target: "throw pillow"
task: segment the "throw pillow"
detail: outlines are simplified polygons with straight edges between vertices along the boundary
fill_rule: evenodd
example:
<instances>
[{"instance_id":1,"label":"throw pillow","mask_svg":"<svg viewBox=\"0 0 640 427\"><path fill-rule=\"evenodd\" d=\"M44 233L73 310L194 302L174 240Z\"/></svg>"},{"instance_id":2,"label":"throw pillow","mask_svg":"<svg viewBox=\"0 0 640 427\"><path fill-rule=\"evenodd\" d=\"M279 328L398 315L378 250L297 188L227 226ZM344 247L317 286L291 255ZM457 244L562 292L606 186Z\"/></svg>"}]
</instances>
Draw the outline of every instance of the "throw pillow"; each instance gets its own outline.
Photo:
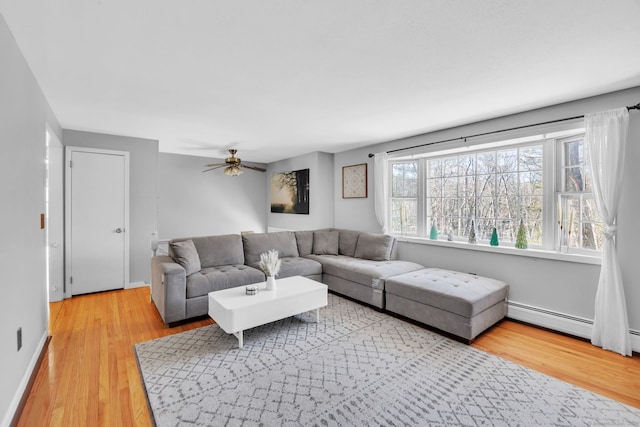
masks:
<instances>
[{"instance_id":1,"label":"throw pillow","mask_svg":"<svg viewBox=\"0 0 640 427\"><path fill-rule=\"evenodd\" d=\"M201 270L201 265L198 253L192 240L187 240L183 241L171 242L170 245L172 252L172 257L176 263L180 264L186 271L186 275L188 276Z\"/></svg>"},{"instance_id":2,"label":"throw pillow","mask_svg":"<svg viewBox=\"0 0 640 427\"><path fill-rule=\"evenodd\" d=\"M291 257L299 257L295 233L292 231L280 231L282 232L258 233L246 234L242 235L243 248L244 252L245 263L249 264L260 261L260 254L264 253L272 249L277 250L280 258Z\"/></svg>"},{"instance_id":3,"label":"throw pillow","mask_svg":"<svg viewBox=\"0 0 640 427\"><path fill-rule=\"evenodd\" d=\"M313 231L294 231L296 240L299 256L305 256L311 254L313 250Z\"/></svg>"},{"instance_id":4,"label":"throw pillow","mask_svg":"<svg viewBox=\"0 0 640 427\"><path fill-rule=\"evenodd\" d=\"M392 247L393 237L385 234L361 233L358 239L355 252L355 257L377 261L383 261L390 260Z\"/></svg>"},{"instance_id":5,"label":"throw pillow","mask_svg":"<svg viewBox=\"0 0 640 427\"><path fill-rule=\"evenodd\" d=\"M353 257L355 256L355 251L358 239L360 232L356 231L346 230L339 230L339 253L342 255Z\"/></svg>"},{"instance_id":6,"label":"throw pillow","mask_svg":"<svg viewBox=\"0 0 640 427\"><path fill-rule=\"evenodd\" d=\"M317 255L338 255L339 245L339 231L314 231L313 236L313 253Z\"/></svg>"}]
</instances>

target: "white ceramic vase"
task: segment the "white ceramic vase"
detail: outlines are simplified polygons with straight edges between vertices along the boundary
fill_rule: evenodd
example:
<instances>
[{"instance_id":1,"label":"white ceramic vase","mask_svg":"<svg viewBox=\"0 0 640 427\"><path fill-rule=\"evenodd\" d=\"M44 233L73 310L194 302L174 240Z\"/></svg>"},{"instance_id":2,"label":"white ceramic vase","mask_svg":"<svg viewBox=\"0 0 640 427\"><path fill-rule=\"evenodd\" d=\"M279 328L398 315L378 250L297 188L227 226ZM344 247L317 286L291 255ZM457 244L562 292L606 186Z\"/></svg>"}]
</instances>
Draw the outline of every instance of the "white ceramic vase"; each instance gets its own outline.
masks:
<instances>
[{"instance_id":1,"label":"white ceramic vase","mask_svg":"<svg viewBox=\"0 0 640 427\"><path fill-rule=\"evenodd\" d=\"M266 290L269 291L275 291L276 289L276 280L274 276L268 276L266 282Z\"/></svg>"}]
</instances>

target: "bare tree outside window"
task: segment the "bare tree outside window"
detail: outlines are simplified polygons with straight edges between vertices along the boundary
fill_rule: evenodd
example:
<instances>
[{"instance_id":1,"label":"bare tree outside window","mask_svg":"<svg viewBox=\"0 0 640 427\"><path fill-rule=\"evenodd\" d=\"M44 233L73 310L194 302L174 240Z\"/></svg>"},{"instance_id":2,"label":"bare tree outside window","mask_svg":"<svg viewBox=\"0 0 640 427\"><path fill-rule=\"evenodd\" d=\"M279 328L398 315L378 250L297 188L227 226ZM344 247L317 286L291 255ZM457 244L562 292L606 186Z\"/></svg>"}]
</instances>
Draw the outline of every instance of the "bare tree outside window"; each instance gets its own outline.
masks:
<instances>
[{"instance_id":1,"label":"bare tree outside window","mask_svg":"<svg viewBox=\"0 0 640 427\"><path fill-rule=\"evenodd\" d=\"M562 226L562 233L560 237L560 244L569 248L595 250L600 251L603 246L602 221L597 211L592 185L588 149L583 139L584 134L560 140L563 162L562 185L559 194L560 216L559 221Z\"/></svg>"},{"instance_id":2,"label":"bare tree outside window","mask_svg":"<svg viewBox=\"0 0 640 427\"><path fill-rule=\"evenodd\" d=\"M450 231L455 240L466 241L473 220L478 241L488 243L495 227L501 244L515 244L521 219L525 227L529 246L550 250L570 249L577 250L600 251L602 247L602 221L598 215L593 192L588 151L583 141L583 129L572 129L553 133L528 136L516 140L492 142L487 145L477 145L474 150L456 149L441 153L425 153L424 157L391 160L391 190L390 205L392 233L425 238L434 224L443 236L448 236ZM552 183L544 184L545 177L555 177L555 193Z\"/></svg>"},{"instance_id":3,"label":"bare tree outside window","mask_svg":"<svg viewBox=\"0 0 640 427\"><path fill-rule=\"evenodd\" d=\"M480 240L490 240L494 226L501 242L515 242L518 226L521 218L527 225L531 243L541 243L542 199L542 146L529 146L487 151L448 157L429 159L428 164L427 185L427 224L435 223L442 230L452 230L454 236L462 240L469 234L472 218L477 228L477 235Z\"/></svg>"},{"instance_id":4,"label":"bare tree outside window","mask_svg":"<svg viewBox=\"0 0 640 427\"><path fill-rule=\"evenodd\" d=\"M391 229L393 233L413 235L417 234L417 219L418 179L417 162L394 163L391 169L392 173L391 186Z\"/></svg>"}]
</instances>

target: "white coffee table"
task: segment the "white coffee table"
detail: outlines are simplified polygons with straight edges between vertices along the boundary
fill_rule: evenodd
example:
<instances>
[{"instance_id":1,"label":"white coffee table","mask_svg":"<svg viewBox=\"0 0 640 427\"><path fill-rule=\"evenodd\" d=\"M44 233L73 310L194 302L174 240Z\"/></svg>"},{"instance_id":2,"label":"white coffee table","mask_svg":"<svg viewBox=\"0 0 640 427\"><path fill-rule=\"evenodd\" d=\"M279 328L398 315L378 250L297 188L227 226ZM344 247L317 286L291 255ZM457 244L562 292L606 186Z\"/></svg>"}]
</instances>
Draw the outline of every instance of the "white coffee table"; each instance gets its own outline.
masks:
<instances>
[{"instance_id":1,"label":"white coffee table","mask_svg":"<svg viewBox=\"0 0 640 427\"><path fill-rule=\"evenodd\" d=\"M259 291L254 295L246 295L245 286L236 287L209 293L209 316L226 332L236 336L239 343L239 348L243 348L243 331L258 326L309 311L315 310L316 323L319 319L319 309L327 305L327 285L315 281L301 276L277 279L276 291L265 291L265 283L258 283Z\"/></svg>"}]
</instances>

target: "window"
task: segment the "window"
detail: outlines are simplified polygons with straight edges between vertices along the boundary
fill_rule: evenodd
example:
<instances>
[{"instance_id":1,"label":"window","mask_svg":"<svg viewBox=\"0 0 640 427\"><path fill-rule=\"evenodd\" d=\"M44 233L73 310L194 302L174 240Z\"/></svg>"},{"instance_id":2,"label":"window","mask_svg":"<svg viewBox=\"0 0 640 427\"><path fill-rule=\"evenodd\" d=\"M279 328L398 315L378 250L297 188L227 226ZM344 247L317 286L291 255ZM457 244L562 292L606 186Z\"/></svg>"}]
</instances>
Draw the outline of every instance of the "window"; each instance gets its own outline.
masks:
<instances>
[{"instance_id":1,"label":"window","mask_svg":"<svg viewBox=\"0 0 640 427\"><path fill-rule=\"evenodd\" d=\"M603 223L597 211L595 197L593 192L588 149L584 141L584 135L578 135L573 137L563 139L559 141L558 148L561 152L561 177L558 195L558 203L559 207L557 221L560 229L559 242L562 248L594 250L600 251L603 244Z\"/></svg>"},{"instance_id":2,"label":"window","mask_svg":"<svg viewBox=\"0 0 640 427\"><path fill-rule=\"evenodd\" d=\"M553 250L567 247L573 250L600 250L602 243L602 223L596 212L587 150L583 140L583 129L572 130L476 145L471 148L461 147L445 151L419 154L390 160L391 186L391 233L427 238L433 224L442 236L452 236L453 240L467 241L473 220L478 242L488 243L495 226L502 246L514 246L520 221L526 227L529 247Z\"/></svg>"},{"instance_id":3,"label":"window","mask_svg":"<svg viewBox=\"0 0 640 427\"><path fill-rule=\"evenodd\" d=\"M392 171L393 177L391 193L392 227L394 232L402 234L417 234L417 228L418 177L417 168L416 162L400 162L392 164Z\"/></svg>"}]
</instances>

